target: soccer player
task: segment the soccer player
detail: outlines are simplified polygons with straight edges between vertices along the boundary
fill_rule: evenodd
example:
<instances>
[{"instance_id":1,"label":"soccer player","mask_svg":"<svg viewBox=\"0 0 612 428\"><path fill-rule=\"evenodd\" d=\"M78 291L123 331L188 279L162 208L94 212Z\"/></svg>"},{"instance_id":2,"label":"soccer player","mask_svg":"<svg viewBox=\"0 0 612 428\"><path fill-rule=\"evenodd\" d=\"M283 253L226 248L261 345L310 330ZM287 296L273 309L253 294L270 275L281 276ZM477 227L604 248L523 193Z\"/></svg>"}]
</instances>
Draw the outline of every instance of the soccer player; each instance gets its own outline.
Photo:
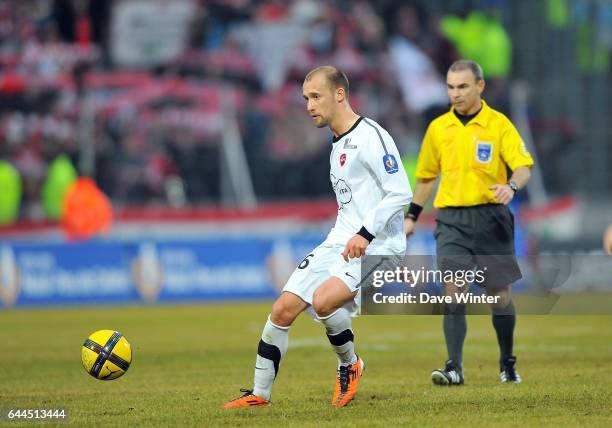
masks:
<instances>
[{"instance_id":1,"label":"soccer player","mask_svg":"<svg viewBox=\"0 0 612 428\"><path fill-rule=\"evenodd\" d=\"M520 383L521 379L515 367L516 358L513 354L513 341L516 316L510 293L511 284L522 276L516 260L514 244L514 218L507 205L528 182L533 161L518 133L508 118L490 107L480 98L485 86L481 67L473 61L461 60L452 64L447 74L447 88L452 107L450 111L432 121L427 130L418 158L414 196L406 215L405 226L407 236L412 235L420 212L434 190L437 177L441 178L434 205L437 209L435 237L438 269L455 271L475 268L485 270L485 287L488 295L497 296L497 303L492 305L492 320L500 349L500 377L502 382ZM452 385L463 384L463 346L467 330L465 315L466 306L456 302L445 306L443 326L448 354L445 368L434 370L431 375L433 383L439 385ZM460 292L468 292L467 287L459 287L452 283L445 283L446 296L454 296ZM512 170L511 178L507 180L507 166Z\"/></svg>"},{"instance_id":2,"label":"soccer player","mask_svg":"<svg viewBox=\"0 0 612 428\"><path fill-rule=\"evenodd\" d=\"M242 390L244 395L225 404L226 408L269 405L273 384L288 347L289 328L298 315L306 309L324 325L329 341L338 358L337 374L331 404L340 407L345 406L354 398L365 363L355 353L352 317L358 312L361 256L368 254L404 256L406 244L403 225L403 208L412 200L410 186L393 139L383 128L371 119L357 115L349 105L349 83L345 74L333 66L322 66L308 72L303 84L303 94L308 112L317 128L329 127L334 136L330 156L330 179L337 198L338 210L337 220L324 242L307 255L292 274L275 303L262 332L256 359L253 390Z\"/></svg>"}]
</instances>

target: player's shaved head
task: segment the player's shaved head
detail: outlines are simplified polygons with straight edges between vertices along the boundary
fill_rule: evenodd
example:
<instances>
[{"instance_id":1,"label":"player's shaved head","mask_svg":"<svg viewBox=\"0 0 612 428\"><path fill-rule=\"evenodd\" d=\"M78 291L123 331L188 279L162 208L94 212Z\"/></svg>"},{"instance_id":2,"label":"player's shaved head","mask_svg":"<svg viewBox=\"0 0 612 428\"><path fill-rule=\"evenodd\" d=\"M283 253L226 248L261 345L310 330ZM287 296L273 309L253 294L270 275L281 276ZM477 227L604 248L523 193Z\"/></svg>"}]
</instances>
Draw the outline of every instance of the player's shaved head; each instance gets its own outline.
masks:
<instances>
[{"instance_id":1,"label":"player's shaved head","mask_svg":"<svg viewBox=\"0 0 612 428\"><path fill-rule=\"evenodd\" d=\"M348 79L344 73L335 67L331 66L320 66L310 71L305 77L302 88L303 96L306 102L306 108L313 121L314 125L320 128L327 126L337 135L347 130L345 126L347 122L353 123L358 117L352 110L348 100L349 84Z\"/></svg>"},{"instance_id":2,"label":"player's shaved head","mask_svg":"<svg viewBox=\"0 0 612 428\"><path fill-rule=\"evenodd\" d=\"M318 74L322 74L333 91L334 90L339 88L343 88L346 96L348 96L349 92L349 82L347 77L344 72L333 66L319 66L309 72L305 77L305 81L310 81L314 76Z\"/></svg>"},{"instance_id":3,"label":"player's shaved head","mask_svg":"<svg viewBox=\"0 0 612 428\"><path fill-rule=\"evenodd\" d=\"M471 60L459 60L455 62L450 66L449 71L456 72L466 70L470 70L474 76L477 82L485 79L484 78L482 67L476 62Z\"/></svg>"}]
</instances>

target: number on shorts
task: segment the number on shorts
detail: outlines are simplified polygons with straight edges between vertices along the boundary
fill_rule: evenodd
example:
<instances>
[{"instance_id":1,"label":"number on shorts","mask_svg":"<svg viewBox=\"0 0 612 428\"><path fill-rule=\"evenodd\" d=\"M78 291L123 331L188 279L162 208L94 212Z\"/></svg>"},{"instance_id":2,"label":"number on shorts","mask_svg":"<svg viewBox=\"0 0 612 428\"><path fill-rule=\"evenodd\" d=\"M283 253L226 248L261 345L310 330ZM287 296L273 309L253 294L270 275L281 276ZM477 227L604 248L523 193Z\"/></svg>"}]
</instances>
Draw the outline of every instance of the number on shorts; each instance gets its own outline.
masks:
<instances>
[{"instance_id":1,"label":"number on shorts","mask_svg":"<svg viewBox=\"0 0 612 428\"><path fill-rule=\"evenodd\" d=\"M304 258L300 264L299 263L298 269L305 269L309 264L309 257L314 257L314 254L311 253Z\"/></svg>"}]
</instances>

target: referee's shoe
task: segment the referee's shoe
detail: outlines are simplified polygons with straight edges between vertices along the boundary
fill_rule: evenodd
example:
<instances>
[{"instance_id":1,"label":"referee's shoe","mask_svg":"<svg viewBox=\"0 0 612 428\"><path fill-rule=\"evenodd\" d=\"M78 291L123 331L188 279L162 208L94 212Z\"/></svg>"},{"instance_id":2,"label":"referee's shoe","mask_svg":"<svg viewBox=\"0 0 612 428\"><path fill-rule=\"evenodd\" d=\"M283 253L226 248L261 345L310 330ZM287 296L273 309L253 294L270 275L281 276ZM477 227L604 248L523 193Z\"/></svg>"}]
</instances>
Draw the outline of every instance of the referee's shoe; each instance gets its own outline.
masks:
<instances>
[{"instance_id":1,"label":"referee's shoe","mask_svg":"<svg viewBox=\"0 0 612 428\"><path fill-rule=\"evenodd\" d=\"M431 377L433 384L438 385L463 385L464 381L463 371L461 367L457 367L454 361L450 359L446 361L444 369L437 369L432 371Z\"/></svg>"},{"instance_id":2,"label":"referee's shoe","mask_svg":"<svg viewBox=\"0 0 612 428\"><path fill-rule=\"evenodd\" d=\"M519 384L522 380L515 367L516 361L516 357L512 356L504 359L500 362L500 377L501 383L512 383Z\"/></svg>"}]
</instances>

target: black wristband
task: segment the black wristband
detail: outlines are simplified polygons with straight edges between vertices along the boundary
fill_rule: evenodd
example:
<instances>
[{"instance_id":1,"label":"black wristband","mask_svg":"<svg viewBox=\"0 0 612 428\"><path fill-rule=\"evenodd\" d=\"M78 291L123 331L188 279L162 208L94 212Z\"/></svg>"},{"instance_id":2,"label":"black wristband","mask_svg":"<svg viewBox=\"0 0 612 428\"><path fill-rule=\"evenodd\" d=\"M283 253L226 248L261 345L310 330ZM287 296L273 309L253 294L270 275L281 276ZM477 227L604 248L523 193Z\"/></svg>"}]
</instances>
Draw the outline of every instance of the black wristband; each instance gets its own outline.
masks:
<instances>
[{"instance_id":1,"label":"black wristband","mask_svg":"<svg viewBox=\"0 0 612 428\"><path fill-rule=\"evenodd\" d=\"M416 222L421 213L423 209L423 207L413 202L411 202L409 206L408 210L405 215L405 218L409 218Z\"/></svg>"},{"instance_id":2,"label":"black wristband","mask_svg":"<svg viewBox=\"0 0 612 428\"><path fill-rule=\"evenodd\" d=\"M356 233L366 239L369 243L370 242L375 238L365 227L361 227L361 229Z\"/></svg>"}]
</instances>

